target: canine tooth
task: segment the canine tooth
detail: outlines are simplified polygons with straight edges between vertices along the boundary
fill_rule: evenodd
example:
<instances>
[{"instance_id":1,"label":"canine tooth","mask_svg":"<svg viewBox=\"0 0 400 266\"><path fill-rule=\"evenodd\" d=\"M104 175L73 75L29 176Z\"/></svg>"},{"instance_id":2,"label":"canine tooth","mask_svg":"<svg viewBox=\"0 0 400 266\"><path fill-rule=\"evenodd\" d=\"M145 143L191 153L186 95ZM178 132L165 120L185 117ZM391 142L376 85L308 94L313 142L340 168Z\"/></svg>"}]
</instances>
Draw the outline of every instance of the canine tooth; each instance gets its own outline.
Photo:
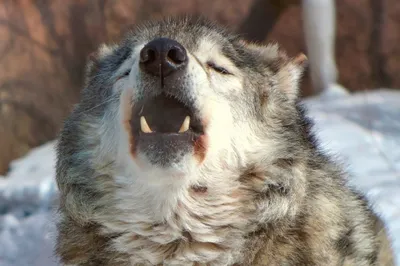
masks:
<instances>
[{"instance_id":1,"label":"canine tooth","mask_svg":"<svg viewBox=\"0 0 400 266\"><path fill-rule=\"evenodd\" d=\"M179 131L179 133L183 133L187 131L189 129L190 121L190 116L186 116L184 121L183 122Z\"/></svg>"},{"instance_id":2,"label":"canine tooth","mask_svg":"<svg viewBox=\"0 0 400 266\"><path fill-rule=\"evenodd\" d=\"M147 123L147 122L144 116L141 116L140 119L141 131L145 133L152 133L152 131Z\"/></svg>"}]
</instances>

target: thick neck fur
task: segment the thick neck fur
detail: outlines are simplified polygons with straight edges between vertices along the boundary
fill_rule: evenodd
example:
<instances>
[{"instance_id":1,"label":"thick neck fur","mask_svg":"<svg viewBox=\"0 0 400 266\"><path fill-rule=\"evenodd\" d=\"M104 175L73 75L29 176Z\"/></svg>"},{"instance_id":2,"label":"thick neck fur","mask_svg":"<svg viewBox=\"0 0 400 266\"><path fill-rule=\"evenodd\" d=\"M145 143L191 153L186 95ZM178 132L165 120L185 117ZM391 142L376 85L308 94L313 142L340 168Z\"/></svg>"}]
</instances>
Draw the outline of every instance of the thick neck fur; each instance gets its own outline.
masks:
<instances>
[{"instance_id":1,"label":"thick neck fur","mask_svg":"<svg viewBox=\"0 0 400 266\"><path fill-rule=\"evenodd\" d=\"M105 226L105 230L109 233L118 233L122 235L114 240L114 247L120 252L132 254L131 264L151 262L152 266L164 262L167 266L181 263L188 265L194 261L207 263L212 261L218 265L228 265L237 260L237 255L225 250L238 250L243 240L244 229L249 227L249 219L255 212L255 206L250 202L251 197L241 186L236 177L232 177L231 181L221 186L204 183L200 186L191 186L187 183L173 184L167 187L155 186L149 187L122 185L115 191L116 204L111 207L97 218L97 222ZM124 178L117 178L117 182ZM174 253L174 258L170 257Z\"/></svg>"},{"instance_id":2,"label":"thick neck fur","mask_svg":"<svg viewBox=\"0 0 400 266\"><path fill-rule=\"evenodd\" d=\"M146 265L197 265L196 263L212 263L209 265L231 265L235 263L240 263L243 258L243 250L249 242L248 234L260 229L261 224L295 216L299 202L294 201L301 199L304 179L300 164L293 170L293 162L280 161L270 165L267 169L254 166L240 172L227 169L217 172L213 169L213 176L203 172L205 178L197 178L198 184L194 185L184 181L173 182L168 186L150 186L138 183L129 183L127 177L113 177L116 183L115 190L108 197L112 198L107 202L114 202L96 216L95 221L103 226L103 234L120 234L113 241L113 248L122 253L131 254L130 262L134 265L142 263ZM163 176L158 178L180 178ZM270 199L276 202L269 205ZM292 191L293 186L298 189Z\"/></svg>"}]
</instances>

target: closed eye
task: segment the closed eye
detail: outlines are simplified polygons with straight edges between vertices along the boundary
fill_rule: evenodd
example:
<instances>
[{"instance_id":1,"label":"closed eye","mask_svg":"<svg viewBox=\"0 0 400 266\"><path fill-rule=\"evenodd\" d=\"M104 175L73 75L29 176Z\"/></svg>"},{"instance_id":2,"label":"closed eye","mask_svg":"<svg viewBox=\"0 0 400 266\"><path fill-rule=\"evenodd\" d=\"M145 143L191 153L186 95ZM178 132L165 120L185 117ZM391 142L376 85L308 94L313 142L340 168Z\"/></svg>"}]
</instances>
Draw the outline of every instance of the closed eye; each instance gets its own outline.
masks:
<instances>
[{"instance_id":1,"label":"closed eye","mask_svg":"<svg viewBox=\"0 0 400 266\"><path fill-rule=\"evenodd\" d=\"M120 76L123 77L129 76L129 75L131 71L130 69L126 71Z\"/></svg>"},{"instance_id":2,"label":"closed eye","mask_svg":"<svg viewBox=\"0 0 400 266\"><path fill-rule=\"evenodd\" d=\"M224 75L231 75L233 74L229 72L229 71L222 67L215 64L216 63L211 62L207 62L207 66L217 72Z\"/></svg>"},{"instance_id":3,"label":"closed eye","mask_svg":"<svg viewBox=\"0 0 400 266\"><path fill-rule=\"evenodd\" d=\"M118 80L126 77L129 76L129 75L131 71L129 68L128 70L127 70L121 74L118 78Z\"/></svg>"}]
</instances>

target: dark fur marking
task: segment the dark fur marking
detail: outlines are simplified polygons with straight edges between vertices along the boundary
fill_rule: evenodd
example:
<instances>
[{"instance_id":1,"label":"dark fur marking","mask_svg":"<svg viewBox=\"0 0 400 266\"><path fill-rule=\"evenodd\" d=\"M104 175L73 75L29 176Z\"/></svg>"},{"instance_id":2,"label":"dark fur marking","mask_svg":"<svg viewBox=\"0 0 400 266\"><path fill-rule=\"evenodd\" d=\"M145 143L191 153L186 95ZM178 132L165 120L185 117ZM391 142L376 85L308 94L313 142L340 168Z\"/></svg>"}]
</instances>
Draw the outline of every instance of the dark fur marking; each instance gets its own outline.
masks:
<instances>
[{"instance_id":1,"label":"dark fur marking","mask_svg":"<svg viewBox=\"0 0 400 266\"><path fill-rule=\"evenodd\" d=\"M293 236L293 241L300 243L308 243L310 238L305 227L306 223L307 215L303 213L298 216L298 217L294 225L289 231L288 234ZM317 264L313 260L313 253L310 249L308 245L303 246L299 245L295 245L296 247L293 256L292 261L292 265L307 265L312 266Z\"/></svg>"},{"instance_id":2,"label":"dark fur marking","mask_svg":"<svg viewBox=\"0 0 400 266\"><path fill-rule=\"evenodd\" d=\"M350 228L342 234L342 236L336 241L335 246L336 248L344 257L349 256L355 252L354 248L354 244L351 238L352 234L353 234L354 230L353 228Z\"/></svg>"},{"instance_id":3,"label":"dark fur marking","mask_svg":"<svg viewBox=\"0 0 400 266\"><path fill-rule=\"evenodd\" d=\"M207 192L208 188L204 186L193 185L191 188L193 192L201 194L203 194Z\"/></svg>"},{"instance_id":4,"label":"dark fur marking","mask_svg":"<svg viewBox=\"0 0 400 266\"><path fill-rule=\"evenodd\" d=\"M283 168L289 169L291 167L295 164L295 159L291 158L280 158L275 161L275 163L278 167Z\"/></svg>"},{"instance_id":5,"label":"dark fur marking","mask_svg":"<svg viewBox=\"0 0 400 266\"><path fill-rule=\"evenodd\" d=\"M260 100L261 106L265 106L268 102L269 98L269 96L267 92L268 91L264 91L261 93Z\"/></svg>"},{"instance_id":6,"label":"dark fur marking","mask_svg":"<svg viewBox=\"0 0 400 266\"><path fill-rule=\"evenodd\" d=\"M193 241L193 237L192 236L188 231L184 230L182 233L182 238L186 240L185 241L191 242Z\"/></svg>"},{"instance_id":7,"label":"dark fur marking","mask_svg":"<svg viewBox=\"0 0 400 266\"><path fill-rule=\"evenodd\" d=\"M366 259L369 261L370 265L375 265L377 263L378 257L378 251L374 250L376 251L373 251L367 255Z\"/></svg>"}]
</instances>

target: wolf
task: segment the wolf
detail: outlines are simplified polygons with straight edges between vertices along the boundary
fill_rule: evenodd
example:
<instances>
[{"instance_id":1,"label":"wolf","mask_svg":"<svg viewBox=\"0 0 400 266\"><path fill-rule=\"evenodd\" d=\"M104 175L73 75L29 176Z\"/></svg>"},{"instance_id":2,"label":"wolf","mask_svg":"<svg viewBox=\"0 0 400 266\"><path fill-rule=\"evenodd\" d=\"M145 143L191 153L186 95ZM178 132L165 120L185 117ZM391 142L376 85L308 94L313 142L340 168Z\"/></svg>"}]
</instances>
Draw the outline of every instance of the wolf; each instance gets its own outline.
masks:
<instances>
[{"instance_id":1,"label":"wolf","mask_svg":"<svg viewBox=\"0 0 400 266\"><path fill-rule=\"evenodd\" d=\"M229 266L242 265L297 266L301 265L348 266L394 265L389 235L381 218L374 212L365 196L346 183L347 175L339 164L322 152L313 133L312 124L299 100L299 85L307 60L305 55L290 57L276 44L263 45L244 41L241 37L205 19L171 18L144 23L132 30L118 44L104 45L88 60L85 84L80 101L66 120L60 134L57 146L56 179L60 193L56 253L64 265L148 266L153 265Z\"/></svg>"}]
</instances>

